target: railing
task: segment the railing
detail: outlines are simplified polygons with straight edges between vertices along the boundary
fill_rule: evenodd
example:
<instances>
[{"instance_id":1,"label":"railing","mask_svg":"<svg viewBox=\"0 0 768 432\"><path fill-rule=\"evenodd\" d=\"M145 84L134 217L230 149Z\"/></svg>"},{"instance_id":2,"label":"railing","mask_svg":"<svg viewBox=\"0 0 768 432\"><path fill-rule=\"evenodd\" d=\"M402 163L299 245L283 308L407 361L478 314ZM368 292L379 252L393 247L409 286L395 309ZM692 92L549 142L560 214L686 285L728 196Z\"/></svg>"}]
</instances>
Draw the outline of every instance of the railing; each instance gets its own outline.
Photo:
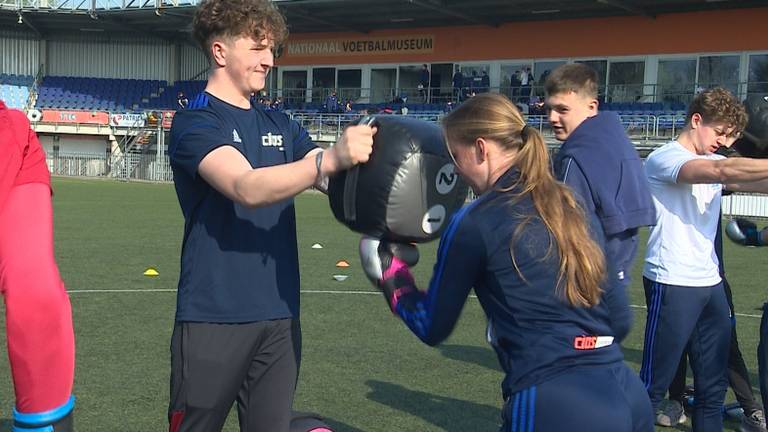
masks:
<instances>
[{"instance_id":1,"label":"railing","mask_svg":"<svg viewBox=\"0 0 768 432\"><path fill-rule=\"evenodd\" d=\"M173 174L167 156L163 155L149 154L139 154L133 153L126 155L127 162L132 168L129 172L119 178L123 180L142 180L160 182L169 182L173 181Z\"/></svg>"},{"instance_id":2,"label":"railing","mask_svg":"<svg viewBox=\"0 0 768 432\"><path fill-rule=\"evenodd\" d=\"M105 177L108 172L109 165L106 153L102 154L92 153L61 153L55 151L47 155L47 161L48 167L52 175L69 176L98 177Z\"/></svg>"},{"instance_id":3,"label":"railing","mask_svg":"<svg viewBox=\"0 0 768 432\"><path fill-rule=\"evenodd\" d=\"M322 110L330 95L335 91L339 106L342 107L348 102L352 104L428 104L444 107L450 102L454 104L465 100L473 94L488 92L503 94L519 105L527 105L544 99L545 94L544 87L540 85L512 87L505 86L497 87L433 87L425 89L419 89L415 87L392 87L370 88L349 87L333 88L292 88L288 87L262 90L259 95L273 100L280 97L287 108L313 109ZM660 103L666 108L683 109L693 98L696 93L710 85L686 85L684 89L678 85L674 86L650 85L643 84L619 85L599 86L598 100L603 104L646 103ZM768 95L768 82L717 83L734 92L741 100L752 94ZM196 95L189 94L190 99ZM157 105L156 109L164 109Z\"/></svg>"},{"instance_id":4,"label":"railing","mask_svg":"<svg viewBox=\"0 0 768 432\"><path fill-rule=\"evenodd\" d=\"M686 119L684 114L673 114L669 115L632 115L620 116L621 122L630 138L638 147L653 148L660 143L674 138L684 126ZM361 113L351 114L340 114L293 112L289 115L306 129L314 140L327 142L337 140L341 135L345 127L360 117ZM526 117L527 123L538 130L546 139L555 137L546 115L531 115ZM406 116L432 122L438 122L444 113L440 112L429 112L427 113L410 113ZM390 115L388 114L375 114L379 115Z\"/></svg>"},{"instance_id":5,"label":"railing","mask_svg":"<svg viewBox=\"0 0 768 432\"><path fill-rule=\"evenodd\" d=\"M25 112L30 110L33 108L37 98L37 94L39 85L42 81L44 68L42 64L40 64L36 75L32 84L29 89L29 93L27 101L24 107Z\"/></svg>"},{"instance_id":6,"label":"railing","mask_svg":"<svg viewBox=\"0 0 768 432\"><path fill-rule=\"evenodd\" d=\"M131 170L118 169L114 170L115 163L109 155L94 153L74 153L52 152L47 156L47 164L52 175L67 176L113 178L123 180L141 180L161 182L170 182L174 180L167 156L152 154L140 154L132 153L121 156L121 162L131 166Z\"/></svg>"},{"instance_id":7,"label":"railing","mask_svg":"<svg viewBox=\"0 0 768 432\"><path fill-rule=\"evenodd\" d=\"M158 182L173 182L173 176L167 155L162 151L156 154L138 154L132 153L124 155L124 162L134 168L129 171L121 170L110 172L110 168L113 164L106 152L102 154L86 153L68 153L54 152L49 154L47 160L49 169L53 175L87 177L109 177L124 180L138 180ZM768 218L768 196L753 194L734 194L723 198L723 214L727 216L742 216ZM323 120L333 121L337 130L355 119L355 116L336 116L330 120L331 116L326 116L319 123L329 125ZM660 142L648 142L645 147L638 145L641 154L646 154L650 149L660 145ZM298 116L297 121L309 124L319 120L310 116ZM559 143L549 139L548 144L551 154L559 148ZM476 198L471 190L468 196L470 200Z\"/></svg>"},{"instance_id":8,"label":"railing","mask_svg":"<svg viewBox=\"0 0 768 432\"><path fill-rule=\"evenodd\" d=\"M146 137L148 133L151 133L153 129L149 129L142 126L134 126L124 130L124 135L118 143L119 154L113 154L111 160L111 176L121 178L130 178L137 165L137 161L133 157L136 153L141 154L141 151L135 152L136 148L145 144L141 142L142 137Z\"/></svg>"},{"instance_id":9,"label":"railing","mask_svg":"<svg viewBox=\"0 0 768 432\"><path fill-rule=\"evenodd\" d=\"M339 102L368 103L428 103L437 104L462 101L474 94L489 92L504 94L517 103L528 103L531 97L543 98L545 94L543 84L528 86L507 86L481 87L464 85L457 89L452 86L432 87L423 90L416 87L392 87L370 88L350 87L328 88L296 88L284 87L280 89L269 89L261 93L270 98L281 97L288 104L323 104L332 91L336 91ZM693 83L664 85L660 84L620 84L602 85L598 87L599 100L605 103L658 102L670 104L688 104L698 91L715 86L723 86L742 99L752 94L768 94L768 81L752 82Z\"/></svg>"},{"instance_id":10,"label":"railing","mask_svg":"<svg viewBox=\"0 0 768 432\"><path fill-rule=\"evenodd\" d=\"M686 123L684 111L661 115L620 115L621 122L630 138L637 143L658 140L666 140L675 137ZM148 126L125 128L99 124L35 122L34 129L48 133L67 131L74 133L82 132L121 135L119 146L122 152L129 153L137 144L139 139L148 133L161 133L157 126ZM297 110L288 110L287 114L305 128L316 141L334 141L339 138L345 127L366 113L362 112L340 114L308 112ZM537 129L546 137L555 137L546 115L527 115L526 118L529 125ZM430 122L438 122L445 113L441 111L409 111L407 116ZM372 113L376 115L399 115L403 113L399 110L391 113ZM115 133L120 128L121 133Z\"/></svg>"},{"instance_id":11,"label":"railing","mask_svg":"<svg viewBox=\"0 0 768 432\"><path fill-rule=\"evenodd\" d=\"M722 202L721 206L723 215L731 217L736 216L755 217L759 217L763 218L768 217L768 195L739 193L722 197Z\"/></svg>"},{"instance_id":12,"label":"railing","mask_svg":"<svg viewBox=\"0 0 768 432\"><path fill-rule=\"evenodd\" d=\"M170 169L162 168L167 162L165 142L165 132L160 124L153 127L149 126L133 127L123 129L124 136L118 144L119 153L111 155L110 166L110 177L124 179L137 179L160 180L170 179Z\"/></svg>"},{"instance_id":13,"label":"railing","mask_svg":"<svg viewBox=\"0 0 768 432\"><path fill-rule=\"evenodd\" d=\"M315 141L328 142L335 142L341 135L345 127L359 119L361 114L348 114L308 113L297 112L290 113L290 117L301 125ZM437 122L443 113L416 113L408 116L426 121Z\"/></svg>"}]
</instances>

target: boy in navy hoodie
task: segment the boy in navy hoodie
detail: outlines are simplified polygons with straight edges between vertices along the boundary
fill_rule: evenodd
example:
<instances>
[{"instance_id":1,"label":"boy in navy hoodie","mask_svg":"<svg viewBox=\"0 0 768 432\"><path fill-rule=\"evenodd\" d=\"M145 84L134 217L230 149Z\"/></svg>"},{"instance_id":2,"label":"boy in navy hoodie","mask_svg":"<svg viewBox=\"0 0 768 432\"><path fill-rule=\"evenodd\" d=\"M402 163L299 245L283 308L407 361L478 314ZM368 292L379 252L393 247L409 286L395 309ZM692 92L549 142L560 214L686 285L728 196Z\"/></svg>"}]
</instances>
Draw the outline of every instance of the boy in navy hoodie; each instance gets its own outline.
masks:
<instances>
[{"instance_id":1,"label":"boy in navy hoodie","mask_svg":"<svg viewBox=\"0 0 768 432\"><path fill-rule=\"evenodd\" d=\"M639 155L628 138L617 115L611 112L598 113L597 86L598 78L594 69L582 64L567 64L552 70L545 83L546 105L555 137L563 143L553 162L556 177L571 187L580 198L587 212L596 214L601 223L605 236L604 240L606 257L615 283L623 289L610 290L611 296L604 299L611 309L630 311L616 306L629 302L626 289L629 285L631 268L637 249L638 227L655 224L655 209ZM627 319L616 319L613 327L620 340L630 331L631 317Z\"/></svg>"}]
</instances>

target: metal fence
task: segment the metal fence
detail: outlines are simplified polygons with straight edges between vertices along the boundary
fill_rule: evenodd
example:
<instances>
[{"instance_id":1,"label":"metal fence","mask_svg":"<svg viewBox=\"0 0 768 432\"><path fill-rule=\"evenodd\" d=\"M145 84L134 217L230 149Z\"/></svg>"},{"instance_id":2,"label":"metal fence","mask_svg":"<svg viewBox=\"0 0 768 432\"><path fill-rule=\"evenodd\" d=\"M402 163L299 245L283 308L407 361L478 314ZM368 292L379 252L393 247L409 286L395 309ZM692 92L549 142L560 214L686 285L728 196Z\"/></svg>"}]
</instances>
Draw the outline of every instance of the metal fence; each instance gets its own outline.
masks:
<instances>
[{"instance_id":1,"label":"metal fence","mask_svg":"<svg viewBox=\"0 0 768 432\"><path fill-rule=\"evenodd\" d=\"M106 155L95 154L91 153L71 153L67 154L54 152L48 154L47 159L48 167L52 175L69 176L100 177L105 177L109 171L108 161Z\"/></svg>"},{"instance_id":2,"label":"metal fence","mask_svg":"<svg viewBox=\"0 0 768 432\"><path fill-rule=\"evenodd\" d=\"M312 139L318 142L333 143L340 137L346 127L359 119L362 115L358 114L323 114L295 112L290 114L291 118L299 123L309 134ZM433 112L435 113L423 113L409 114L408 117L415 118L430 122L437 122L444 113Z\"/></svg>"},{"instance_id":3,"label":"metal fence","mask_svg":"<svg viewBox=\"0 0 768 432\"><path fill-rule=\"evenodd\" d=\"M119 158L110 156L106 154L86 153L66 153L58 152L47 155L47 164L52 175L103 178L111 178L121 180L139 180L161 182L173 182L173 175L166 155L146 154L128 154Z\"/></svg>"},{"instance_id":4,"label":"metal fence","mask_svg":"<svg viewBox=\"0 0 768 432\"><path fill-rule=\"evenodd\" d=\"M129 153L116 157L107 154L87 153L68 153L56 152L49 154L47 160L49 169L53 175L86 177L109 178L128 181L137 180L159 182L173 182L173 177L166 151L148 153ZM328 114L294 114L293 118L309 131L311 137L320 142L334 142L348 124L356 120L360 116ZM756 194L734 194L723 197L722 208L724 216L740 216L768 218L768 196ZM636 145L642 156L664 143L665 139L651 139L649 132L656 129L643 122L636 123L626 122L625 126L630 137L634 137ZM543 118L537 123L533 123L546 137L551 154L556 152L560 144L553 139L547 122ZM428 121L437 121L437 114L421 116ZM471 190L468 196L469 200L476 199ZM674 135L664 137L658 136L653 138L669 138Z\"/></svg>"},{"instance_id":5,"label":"metal fence","mask_svg":"<svg viewBox=\"0 0 768 432\"><path fill-rule=\"evenodd\" d=\"M631 140L641 149L651 149L675 137L685 125L686 120L684 112L666 115L620 115L621 122ZM293 112L289 115L306 129L314 141L327 142L335 142L341 135L345 127L360 118L361 114L340 114ZM554 134L546 115L527 115L527 121L530 126L535 128L547 139L554 139ZM443 112L420 112L416 113L409 113L407 117L416 118L431 122L438 122L444 114ZM378 115L394 115L392 114L374 114Z\"/></svg>"},{"instance_id":6,"label":"metal fence","mask_svg":"<svg viewBox=\"0 0 768 432\"><path fill-rule=\"evenodd\" d=\"M263 95L272 98L281 97L287 104L294 105L309 103L322 104L328 96L335 92L340 102L349 101L353 103L394 103L398 102L444 104L450 101L459 103L472 95L487 92L499 93L507 96L515 102L527 104L533 96L543 98L545 94L543 83L531 86L492 86L476 88L467 85L457 88L450 86L431 86L425 91L414 86L365 88L359 87L270 88L263 91ZM761 95L768 94L768 82L762 81L742 82L690 83L686 85L675 84L669 85L639 83L635 84L624 84L600 85L598 89L598 98L601 103L612 103L657 102L669 104L675 103L688 105L699 90L718 85L726 88L742 99L754 94Z\"/></svg>"},{"instance_id":7,"label":"metal fence","mask_svg":"<svg viewBox=\"0 0 768 432\"><path fill-rule=\"evenodd\" d=\"M730 217L738 216L751 217L768 218L768 196L764 195L756 194L739 193L722 197L722 215Z\"/></svg>"}]
</instances>

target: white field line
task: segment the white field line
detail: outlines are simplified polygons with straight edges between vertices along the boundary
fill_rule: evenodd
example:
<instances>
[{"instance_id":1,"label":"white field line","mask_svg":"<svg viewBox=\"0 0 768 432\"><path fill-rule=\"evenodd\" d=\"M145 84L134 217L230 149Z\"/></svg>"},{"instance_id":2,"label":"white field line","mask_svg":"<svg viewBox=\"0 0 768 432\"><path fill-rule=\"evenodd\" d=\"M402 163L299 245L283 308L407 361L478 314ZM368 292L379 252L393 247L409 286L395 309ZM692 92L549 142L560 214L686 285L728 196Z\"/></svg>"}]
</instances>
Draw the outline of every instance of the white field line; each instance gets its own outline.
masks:
<instances>
[{"instance_id":1,"label":"white field line","mask_svg":"<svg viewBox=\"0 0 768 432\"><path fill-rule=\"evenodd\" d=\"M102 293L128 293L151 292L176 292L176 289L95 289L93 290L68 290L68 293L73 294ZM301 290L301 294L334 294L373 295L379 295L379 291L364 291L342 290ZM754 314L736 313L736 316L754 318L761 318L761 315ZM630 307L637 309L646 309L647 306L630 304ZM476 298L476 295L470 295L471 298Z\"/></svg>"}]
</instances>

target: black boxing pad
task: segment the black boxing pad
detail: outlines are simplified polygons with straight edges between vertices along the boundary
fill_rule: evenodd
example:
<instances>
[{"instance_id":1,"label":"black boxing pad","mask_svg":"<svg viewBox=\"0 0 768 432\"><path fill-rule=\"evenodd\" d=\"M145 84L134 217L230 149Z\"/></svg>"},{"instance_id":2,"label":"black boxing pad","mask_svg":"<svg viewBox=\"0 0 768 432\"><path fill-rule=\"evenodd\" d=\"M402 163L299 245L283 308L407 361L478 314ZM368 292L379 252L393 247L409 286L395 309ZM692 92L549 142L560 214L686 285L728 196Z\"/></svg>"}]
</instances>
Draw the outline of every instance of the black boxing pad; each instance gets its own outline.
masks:
<instances>
[{"instance_id":1,"label":"black boxing pad","mask_svg":"<svg viewBox=\"0 0 768 432\"><path fill-rule=\"evenodd\" d=\"M330 205L336 219L354 231L371 236L398 242L425 242L438 238L453 213L459 209L466 200L468 188L455 171L454 163L447 150L440 127L433 123L402 116L377 116L372 120L378 130L374 137L373 150L368 162L339 173L329 179L328 192Z\"/></svg>"},{"instance_id":2,"label":"black boxing pad","mask_svg":"<svg viewBox=\"0 0 768 432\"><path fill-rule=\"evenodd\" d=\"M744 102L746 111L749 117L742 137L735 142L732 147L734 149L743 156L757 158L768 158L768 96L762 96L752 95Z\"/></svg>"}]
</instances>

